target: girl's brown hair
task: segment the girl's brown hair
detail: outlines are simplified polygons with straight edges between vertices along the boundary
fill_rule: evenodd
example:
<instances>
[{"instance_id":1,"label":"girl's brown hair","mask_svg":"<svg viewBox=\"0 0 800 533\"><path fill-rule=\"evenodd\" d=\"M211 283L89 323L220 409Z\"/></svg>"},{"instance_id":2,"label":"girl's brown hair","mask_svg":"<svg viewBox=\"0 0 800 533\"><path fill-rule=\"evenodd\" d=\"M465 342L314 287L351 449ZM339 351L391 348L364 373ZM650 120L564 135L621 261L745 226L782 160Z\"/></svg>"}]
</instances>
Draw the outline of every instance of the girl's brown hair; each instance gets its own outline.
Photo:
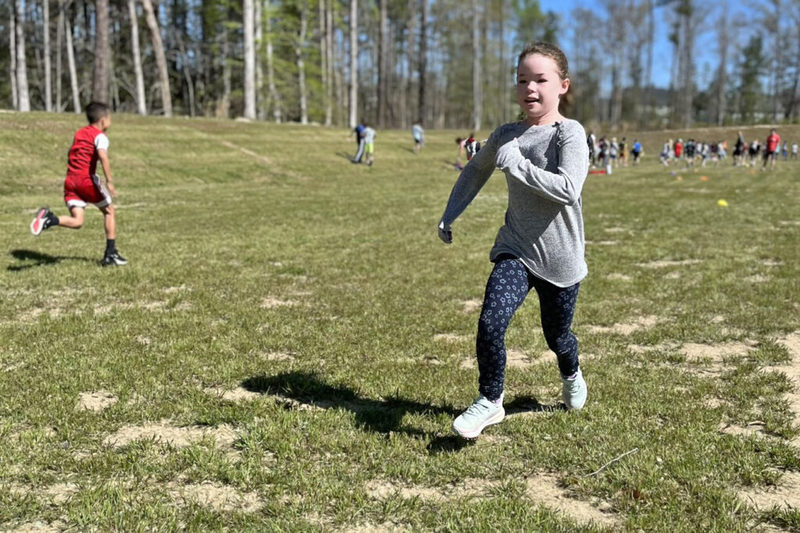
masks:
<instances>
[{"instance_id":1,"label":"girl's brown hair","mask_svg":"<svg viewBox=\"0 0 800 533\"><path fill-rule=\"evenodd\" d=\"M553 59L556 64L560 78L563 80L569 77L569 67L567 58L561 49L550 43L540 41L530 44L523 49L518 58L518 64L528 56L538 54Z\"/></svg>"}]
</instances>

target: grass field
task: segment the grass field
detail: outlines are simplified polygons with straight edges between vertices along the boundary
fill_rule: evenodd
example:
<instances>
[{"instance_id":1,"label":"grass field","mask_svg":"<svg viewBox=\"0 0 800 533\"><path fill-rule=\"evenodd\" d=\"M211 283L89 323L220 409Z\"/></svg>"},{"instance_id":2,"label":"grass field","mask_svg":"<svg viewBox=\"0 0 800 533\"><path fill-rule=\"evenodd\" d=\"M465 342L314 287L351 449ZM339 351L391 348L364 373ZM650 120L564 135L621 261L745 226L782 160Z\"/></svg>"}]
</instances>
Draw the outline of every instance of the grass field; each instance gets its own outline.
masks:
<instances>
[{"instance_id":1,"label":"grass field","mask_svg":"<svg viewBox=\"0 0 800 533\"><path fill-rule=\"evenodd\" d=\"M535 298L524 304L508 331L507 420L470 443L452 436L449 423L475 397L474 333L495 234L503 219L507 187L498 173L453 227L455 243L448 247L438 242L435 227L457 174L452 167L457 132L429 131L426 149L415 157L408 132L378 132L374 167L348 163L355 144L345 130L204 120L113 117L110 152L118 196L119 251L131 261L127 267L102 269L102 216L89 210L83 230L53 229L33 238L27 226L37 206L49 204L62 215L61 187L67 148L81 116L0 113L0 289L0 531L206 531L800 531L800 303L800 163L782 163L774 173L758 173L724 164L694 172L661 167L653 159L667 134L642 134L648 155L643 165L589 178L583 193L590 275L582 285L575 326L590 398L583 412L561 411L558 369L541 336Z\"/></svg>"}]
</instances>

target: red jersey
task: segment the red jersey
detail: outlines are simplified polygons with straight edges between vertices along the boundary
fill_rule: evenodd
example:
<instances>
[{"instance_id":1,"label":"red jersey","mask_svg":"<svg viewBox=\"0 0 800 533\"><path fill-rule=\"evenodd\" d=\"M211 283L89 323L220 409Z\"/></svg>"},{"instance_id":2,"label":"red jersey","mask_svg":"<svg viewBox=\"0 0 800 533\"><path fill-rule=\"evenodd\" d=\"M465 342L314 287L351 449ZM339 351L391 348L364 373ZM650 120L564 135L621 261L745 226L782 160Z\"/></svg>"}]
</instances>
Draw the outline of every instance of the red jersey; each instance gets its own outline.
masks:
<instances>
[{"instance_id":1,"label":"red jersey","mask_svg":"<svg viewBox=\"0 0 800 533\"><path fill-rule=\"evenodd\" d=\"M776 132L775 134L771 134L767 137L766 144L766 148L767 152L776 152L780 141L780 137Z\"/></svg>"},{"instance_id":2,"label":"red jersey","mask_svg":"<svg viewBox=\"0 0 800 533\"><path fill-rule=\"evenodd\" d=\"M679 142L676 142L674 146L674 150L676 158L677 157L681 157L683 149L683 144Z\"/></svg>"},{"instance_id":3,"label":"red jersey","mask_svg":"<svg viewBox=\"0 0 800 533\"><path fill-rule=\"evenodd\" d=\"M73 143L68 154L68 160L67 179L88 179L95 175L98 158L98 149L108 149L108 139L103 131L92 125L89 125L75 132Z\"/></svg>"}]
</instances>

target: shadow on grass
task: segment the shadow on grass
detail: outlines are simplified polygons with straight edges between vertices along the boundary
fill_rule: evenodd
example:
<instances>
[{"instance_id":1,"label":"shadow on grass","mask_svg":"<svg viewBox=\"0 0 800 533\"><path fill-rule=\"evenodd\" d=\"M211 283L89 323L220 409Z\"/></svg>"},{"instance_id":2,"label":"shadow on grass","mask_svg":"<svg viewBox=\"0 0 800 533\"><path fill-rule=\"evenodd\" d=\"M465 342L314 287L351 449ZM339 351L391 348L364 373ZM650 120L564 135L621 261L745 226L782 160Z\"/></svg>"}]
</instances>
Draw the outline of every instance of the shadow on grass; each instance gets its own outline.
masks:
<instances>
[{"instance_id":1,"label":"shadow on grass","mask_svg":"<svg viewBox=\"0 0 800 533\"><path fill-rule=\"evenodd\" d=\"M307 372L286 372L271 376L262 375L246 379L241 384L243 388L252 392L271 395L284 401L287 409L328 409L332 408L347 409L355 414L357 424L366 430L384 434L396 432L435 438L436 434L402 425L402 419L407 414L437 415L442 414L453 417L459 413L451 406L436 406L398 397L379 399L364 398L349 388L325 383L316 374Z\"/></svg>"},{"instance_id":2,"label":"shadow on grass","mask_svg":"<svg viewBox=\"0 0 800 533\"><path fill-rule=\"evenodd\" d=\"M20 271L36 267L57 264L63 261L78 261L91 262L95 261L87 257L69 256L55 256L31 250L21 249L16 249L9 252L17 260L26 263L22 264L9 265L6 270L13 271ZM34 261L30 263L27 261Z\"/></svg>"}]
</instances>

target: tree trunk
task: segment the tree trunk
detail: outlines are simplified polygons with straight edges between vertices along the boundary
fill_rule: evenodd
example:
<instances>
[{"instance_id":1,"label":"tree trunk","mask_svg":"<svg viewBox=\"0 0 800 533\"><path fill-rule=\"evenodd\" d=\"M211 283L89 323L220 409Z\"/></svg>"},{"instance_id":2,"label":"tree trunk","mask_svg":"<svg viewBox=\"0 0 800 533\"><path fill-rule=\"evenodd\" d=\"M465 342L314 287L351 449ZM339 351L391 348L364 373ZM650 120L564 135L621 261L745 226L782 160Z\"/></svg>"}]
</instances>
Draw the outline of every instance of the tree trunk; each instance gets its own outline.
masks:
<instances>
[{"instance_id":1,"label":"tree trunk","mask_svg":"<svg viewBox=\"0 0 800 533\"><path fill-rule=\"evenodd\" d=\"M357 12L358 4L357 0L350 0L350 20L349 18L350 32L350 77L349 118L349 127L354 129L358 120L358 104L357 100L358 92L357 62L358 50L358 27Z\"/></svg>"},{"instance_id":2,"label":"tree trunk","mask_svg":"<svg viewBox=\"0 0 800 533\"><path fill-rule=\"evenodd\" d=\"M262 63L263 41L263 7L262 0L255 0L254 20L255 32L254 36L255 44L255 60L256 70L255 74L256 110L256 117L261 120L264 120L263 97L263 68Z\"/></svg>"},{"instance_id":3,"label":"tree trunk","mask_svg":"<svg viewBox=\"0 0 800 533\"><path fill-rule=\"evenodd\" d=\"M728 49L730 45L729 32L729 19L727 11L724 11L718 25L719 37L718 45L719 45L720 60L717 79L716 104L716 125L721 126L724 124L727 104L727 91L726 93L727 77Z\"/></svg>"},{"instance_id":4,"label":"tree trunk","mask_svg":"<svg viewBox=\"0 0 800 533\"><path fill-rule=\"evenodd\" d=\"M52 113L53 107L52 98L51 57L50 28L49 0L43 0L43 38L44 56L45 110Z\"/></svg>"},{"instance_id":5,"label":"tree trunk","mask_svg":"<svg viewBox=\"0 0 800 533\"><path fill-rule=\"evenodd\" d=\"M416 8L417 4L417 0L408 0L407 6L408 14L408 18L406 23L407 29L407 34L405 55L404 86L402 125L403 128L407 128L409 124L418 120L418 117L412 117L413 99L413 84L415 52L416 21L417 15Z\"/></svg>"},{"instance_id":6,"label":"tree trunk","mask_svg":"<svg viewBox=\"0 0 800 533\"><path fill-rule=\"evenodd\" d=\"M418 108L417 119L425 121L426 99L426 82L427 60L427 36L429 8L428 0L421 0L422 10L421 8L420 36L418 66Z\"/></svg>"},{"instance_id":7,"label":"tree trunk","mask_svg":"<svg viewBox=\"0 0 800 533\"><path fill-rule=\"evenodd\" d=\"M68 66L70 77L70 81L73 103L73 109L74 113L79 114L81 111L80 97L77 72L75 58L72 34L73 31L71 22L68 17L65 17L64 22L64 29L66 40Z\"/></svg>"},{"instance_id":8,"label":"tree trunk","mask_svg":"<svg viewBox=\"0 0 800 533\"><path fill-rule=\"evenodd\" d=\"M95 0L96 14L96 28L94 62L92 89L92 99L99 102L108 103L109 93L109 59L110 55L109 40L109 7L108 0Z\"/></svg>"},{"instance_id":9,"label":"tree trunk","mask_svg":"<svg viewBox=\"0 0 800 533\"><path fill-rule=\"evenodd\" d=\"M128 6L131 28L131 41L136 89L135 96L138 115L147 115L143 73L142 67L138 26L138 18L136 10L135 0L128 0Z\"/></svg>"},{"instance_id":10,"label":"tree trunk","mask_svg":"<svg viewBox=\"0 0 800 533\"><path fill-rule=\"evenodd\" d=\"M327 29L326 0L318 0L318 6L319 39L320 69L321 97L323 110L328 111L328 105L327 98L329 81L328 77L327 58L326 45L327 47L327 38L326 33Z\"/></svg>"},{"instance_id":11,"label":"tree trunk","mask_svg":"<svg viewBox=\"0 0 800 533\"><path fill-rule=\"evenodd\" d=\"M255 78L255 60L254 37L254 9L253 0L243 0L243 32L244 64L244 117L251 120L256 119Z\"/></svg>"},{"instance_id":12,"label":"tree trunk","mask_svg":"<svg viewBox=\"0 0 800 533\"><path fill-rule=\"evenodd\" d=\"M55 85L55 108L56 112L62 112L62 46L64 34L63 26L64 14L63 15L64 6L62 0L58 0L58 6L56 46Z\"/></svg>"},{"instance_id":13,"label":"tree trunk","mask_svg":"<svg viewBox=\"0 0 800 533\"><path fill-rule=\"evenodd\" d=\"M281 99L276 87L274 71L273 45L272 38L272 20L270 2L266 0L266 30L267 34L266 49L267 75L268 82L269 100L272 106L273 113L273 117L276 123L282 123L282 104Z\"/></svg>"},{"instance_id":14,"label":"tree trunk","mask_svg":"<svg viewBox=\"0 0 800 533\"><path fill-rule=\"evenodd\" d=\"M222 61L223 63L223 92L222 97L218 104L217 113L217 118L229 118L230 114L230 103L232 87L231 84L231 62L229 59L231 46L227 28L223 33Z\"/></svg>"},{"instance_id":15,"label":"tree trunk","mask_svg":"<svg viewBox=\"0 0 800 533\"><path fill-rule=\"evenodd\" d=\"M377 122L378 128L383 128L385 123L386 113L386 100L387 96L386 91L387 85L386 81L387 73L386 69L387 65L387 27L387 0L378 0L379 10L379 25L377 49L378 55L377 106Z\"/></svg>"},{"instance_id":16,"label":"tree trunk","mask_svg":"<svg viewBox=\"0 0 800 533\"><path fill-rule=\"evenodd\" d=\"M12 96L12 105L13 109L18 110L19 106L16 66L16 30L15 11L12 7L9 19L9 52L10 60L9 65Z\"/></svg>"},{"instance_id":17,"label":"tree trunk","mask_svg":"<svg viewBox=\"0 0 800 533\"><path fill-rule=\"evenodd\" d=\"M17 96L18 104L18 111L27 112L31 110L30 105L25 46L24 25L24 17L21 0L14 0L14 6L15 18L14 25L15 29L16 67Z\"/></svg>"},{"instance_id":18,"label":"tree trunk","mask_svg":"<svg viewBox=\"0 0 800 533\"><path fill-rule=\"evenodd\" d=\"M160 83L159 85L164 116L168 117L172 117L172 104L170 87L166 59L158 22L156 18L151 0L141 0L143 8L145 12L146 21L151 34L151 38L157 66Z\"/></svg>"},{"instance_id":19,"label":"tree trunk","mask_svg":"<svg viewBox=\"0 0 800 533\"><path fill-rule=\"evenodd\" d=\"M334 76L335 78L334 65L334 58L333 49L334 45L333 32L334 7L333 0L327 0L325 12L326 18L326 64L327 72L326 76L327 84L326 90L325 123L326 126L331 126L333 121Z\"/></svg>"},{"instance_id":20,"label":"tree trunk","mask_svg":"<svg viewBox=\"0 0 800 533\"><path fill-rule=\"evenodd\" d=\"M476 132L481 129L482 109L481 43L480 34L480 28L481 14L479 0L472 0L472 76L473 108L472 127Z\"/></svg>"},{"instance_id":21,"label":"tree trunk","mask_svg":"<svg viewBox=\"0 0 800 533\"><path fill-rule=\"evenodd\" d=\"M304 60L304 51L306 44L306 37L308 22L308 10L306 0L302 0L300 14L300 27L298 37L295 48L296 59L296 63L298 71L298 93L300 108L300 120L301 124L308 124L308 112L307 97L306 76Z\"/></svg>"}]
</instances>

